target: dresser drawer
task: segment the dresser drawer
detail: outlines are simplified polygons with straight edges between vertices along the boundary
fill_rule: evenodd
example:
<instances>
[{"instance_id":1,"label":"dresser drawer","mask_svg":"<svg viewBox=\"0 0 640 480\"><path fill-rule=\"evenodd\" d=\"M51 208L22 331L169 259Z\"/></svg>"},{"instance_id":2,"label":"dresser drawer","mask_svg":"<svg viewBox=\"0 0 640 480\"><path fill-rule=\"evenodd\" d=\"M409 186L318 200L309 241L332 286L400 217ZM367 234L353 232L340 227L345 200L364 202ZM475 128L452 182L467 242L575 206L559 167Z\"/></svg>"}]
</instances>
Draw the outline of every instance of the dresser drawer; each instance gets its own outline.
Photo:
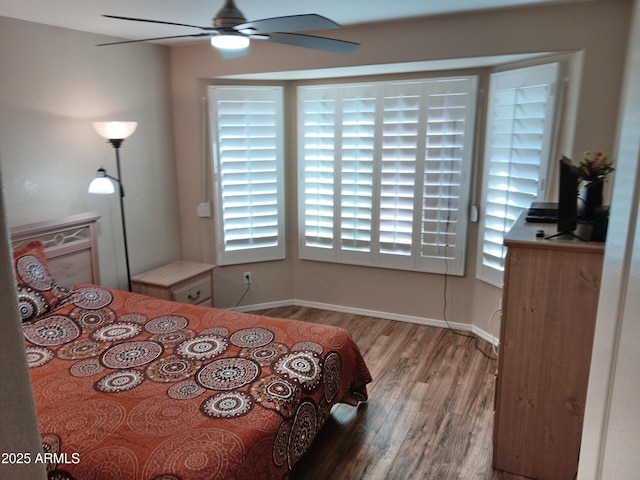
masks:
<instances>
[{"instance_id":1,"label":"dresser drawer","mask_svg":"<svg viewBox=\"0 0 640 480\"><path fill-rule=\"evenodd\" d=\"M212 289L211 280L211 276L207 274L207 275L196 279L188 284L172 290L173 300L181 303L200 304L210 299Z\"/></svg>"}]
</instances>

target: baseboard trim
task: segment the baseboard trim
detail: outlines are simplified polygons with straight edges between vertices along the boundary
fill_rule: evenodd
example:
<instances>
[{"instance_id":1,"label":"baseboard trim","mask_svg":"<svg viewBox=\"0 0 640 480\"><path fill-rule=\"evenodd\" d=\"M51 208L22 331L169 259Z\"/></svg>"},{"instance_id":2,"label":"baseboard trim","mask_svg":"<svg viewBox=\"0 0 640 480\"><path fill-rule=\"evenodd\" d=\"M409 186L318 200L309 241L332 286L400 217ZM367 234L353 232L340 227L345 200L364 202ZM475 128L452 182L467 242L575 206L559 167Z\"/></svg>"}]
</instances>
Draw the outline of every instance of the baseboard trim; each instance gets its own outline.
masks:
<instances>
[{"instance_id":1,"label":"baseboard trim","mask_svg":"<svg viewBox=\"0 0 640 480\"><path fill-rule=\"evenodd\" d=\"M498 339L494 337L491 333L485 331L475 325L453 322L447 322L440 320L392 313L331 304L327 304L319 302L292 299L273 302L269 302L239 307L235 310L245 312L292 306L298 306L358 315L380 318L424 325L442 328L448 328L472 333L481 339L495 346L498 346Z\"/></svg>"}]
</instances>

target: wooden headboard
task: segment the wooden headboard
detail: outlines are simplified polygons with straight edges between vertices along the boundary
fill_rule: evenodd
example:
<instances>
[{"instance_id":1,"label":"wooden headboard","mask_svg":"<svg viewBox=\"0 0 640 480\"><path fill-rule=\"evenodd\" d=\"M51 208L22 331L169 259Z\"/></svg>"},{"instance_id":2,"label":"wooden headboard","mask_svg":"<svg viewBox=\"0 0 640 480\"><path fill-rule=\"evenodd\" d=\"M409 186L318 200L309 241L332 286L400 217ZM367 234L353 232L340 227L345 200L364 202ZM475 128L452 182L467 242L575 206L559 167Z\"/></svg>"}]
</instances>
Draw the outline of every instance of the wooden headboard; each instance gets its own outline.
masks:
<instances>
[{"instance_id":1,"label":"wooden headboard","mask_svg":"<svg viewBox=\"0 0 640 480\"><path fill-rule=\"evenodd\" d=\"M61 285L69 288L79 284L86 283L99 284L100 280L97 241L97 232L96 223L101 215L93 212L74 215L58 219L33 223L10 228L11 241L12 249L17 249L27 245L31 241L40 240L43 244L53 278Z\"/></svg>"}]
</instances>

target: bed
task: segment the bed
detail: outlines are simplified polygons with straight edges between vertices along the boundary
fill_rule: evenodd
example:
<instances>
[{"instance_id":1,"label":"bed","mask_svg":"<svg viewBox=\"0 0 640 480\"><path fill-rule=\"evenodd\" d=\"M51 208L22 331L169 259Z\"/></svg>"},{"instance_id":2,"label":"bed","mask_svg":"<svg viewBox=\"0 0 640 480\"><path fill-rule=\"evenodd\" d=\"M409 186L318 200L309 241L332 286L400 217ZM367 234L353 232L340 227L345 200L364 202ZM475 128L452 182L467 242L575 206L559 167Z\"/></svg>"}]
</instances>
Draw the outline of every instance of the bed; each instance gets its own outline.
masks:
<instances>
[{"instance_id":1,"label":"bed","mask_svg":"<svg viewBox=\"0 0 640 480\"><path fill-rule=\"evenodd\" d=\"M307 450L337 402L354 405L367 400L366 385L372 380L363 358L348 331L340 328L161 300L100 285L96 244L96 214L83 214L57 221L39 223L11 229L18 294L35 400L49 478L60 480L148 479L152 480L283 479Z\"/></svg>"}]
</instances>

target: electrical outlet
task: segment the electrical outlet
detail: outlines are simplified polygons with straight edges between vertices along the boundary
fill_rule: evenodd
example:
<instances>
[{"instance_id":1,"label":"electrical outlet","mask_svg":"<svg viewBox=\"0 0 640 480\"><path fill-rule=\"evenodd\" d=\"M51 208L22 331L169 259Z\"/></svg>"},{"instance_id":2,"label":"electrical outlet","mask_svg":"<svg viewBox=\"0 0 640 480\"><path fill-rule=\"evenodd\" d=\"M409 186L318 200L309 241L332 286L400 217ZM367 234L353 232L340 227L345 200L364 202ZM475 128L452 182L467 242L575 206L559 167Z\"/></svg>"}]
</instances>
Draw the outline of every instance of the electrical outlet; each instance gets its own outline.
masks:
<instances>
[{"instance_id":1,"label":"electrical outlet","mask_svg":"<svg viewBox=\"0 0 640 480\"><path fill-rule=\"evenodd\" d=\"M243 283L246 284L251 284L251 272L244 272L243 275Z\"/></svg>"}]
</instances>

